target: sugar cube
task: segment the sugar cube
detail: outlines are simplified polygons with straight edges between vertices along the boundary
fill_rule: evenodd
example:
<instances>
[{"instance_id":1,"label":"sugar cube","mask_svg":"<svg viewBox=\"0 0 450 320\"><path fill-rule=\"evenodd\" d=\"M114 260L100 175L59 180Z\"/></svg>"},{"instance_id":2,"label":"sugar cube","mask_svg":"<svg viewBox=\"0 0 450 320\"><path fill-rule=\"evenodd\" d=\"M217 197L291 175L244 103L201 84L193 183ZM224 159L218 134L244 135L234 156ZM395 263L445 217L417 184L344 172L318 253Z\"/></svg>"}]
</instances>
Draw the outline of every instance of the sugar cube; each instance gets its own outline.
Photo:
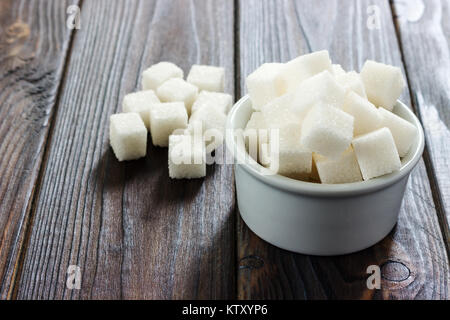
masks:
<instances>
[{"instance_id":1,"label":"sugar cube","mask_svg":"<svg viewBox=\"0 0 450 320\"><path fill-rule=\"evenodd\" d=\"M379 108L378 111L381 118L381 127L387 127L391 132L393 137L400 157L405 156L408 152L417 134L417 129L414 125L393 113L384 109L385 108Z\"/></svg>"},{"instance_id":2,"label":"sugar cube","mask_svg":"<svg viewBox=\"0 0 450 320\"><path fill-rule=\"evenodd\" d=\"M309 150L320 154L327 157L334 158L338 156L349 147L353 137L353 127L354 117L345 112L328 104L321 102L312 108L303 121L301 133L301 144Z\"/></svg>"},{"instance_id":3,"label":"sugar cube","mask_svg":"<svg viewBox=\"0 0 450 320\"><path fill-rule=\"evenodd\" d=\"M346 73L346 72L342 67L340 64L332 64L333 75L338 76Z\"/></svg>"},{"instance_id":4,"label":"sugar cube","mask_svg":"<svg viewBox=\"0 0 450 320\"><path fill-rule=\"evenodd\" d=\"M335 78L327 71L324 71L303 81L296 91L293 99L291 103L291 110L299 117L303 119L309 111L311 107L320 101L338 108L341 107L345 97L346 92L344 88L336 82Z\"/></svg>"},{"instance_id":5,"label":"sugar cube","mask_svg":"<svg viewBox=\"0 0 450 320\"><path fill-rule=\"evenodd\" d=\"M280 71L284 64L278 63L265 63L257 69L246 78L246 84L248 91L254 110L259 110L265 104L284 93L284 89L277 79Z\"/></svg>"},{"instance_id":6,"label":"sugar cube","mask_svg":"<svg viewBox=\"0 0 450 320\"><path fill-rule=\"evenodd\" d=\"M343 105L342 110L348 113L354 117L354 134L355 136L367 133L376 129L380 128L381 118L376 107L371 103L367 100L363 98L359 95L352 91L349 91L344 101Z\"/></svg>"},{"instance_id":7,"label":"sugar cube","mask_svg":"<svg viewBox=\"0 0 450 320\"><path fill-rule=\"evenodd\" d=\"M360 75L354 71L351 71L346 73L335 76L337 83L338 83L345 88L347 92L351 90L352 91L353 91L362 97L366 99L367 99L367 96L365 90L364 83L363 83Z\"/></svg>"},{"instance_id":8,"label":"sugar cube","mask_svg":"<svg viewBox=\"0 0 450 320\"><path fill-rule=\"evenodd\" d=\"M150 111L150 123L152 141L155 146L167 147L169 137L174 130L186 128L188 119L187 113L183 102L174 102L170 103L162 103L153 105Z\"/></svg>"},{"instance_id":9,"label":"sugar cube","mask_svg":"<svg viewBox=\"0 0 450 320\"><path fill-rule=\"evenodd\" d=\"M405 82L400 68L369 60L367 60L363 66L361 71L361 75L369 101L378 107L382 107L390 111L392 111L394 105L401 94L402 91L405 86Z\"/></svg>"},{"instance_id":10,"label":"sugar cube","mask_svg":"<svg viewBox=\"0 0 450 320\"><path fill-rule=\"evenodd\" d=\"M311 172L312 160L312 152L303 147L300 142L301 128L300 124L291 123L286 125L279 133L277 142L272 134L270 137L269 147L270 153L270 168L278 174L294 178L304 179L309 177Z\"/></svg>"},{"instance_id":11,"label":"sugar cube","mask_svg":"<svg viewBox=\"0 0 450 320\"><path fill-rule=\"evenodd\" d=\"M341 154L336 158L327 158L318 154L314 153L313 157L321 183L330 184L348 183L362 181L362 178L358 163L353 150L351 146Z\"/></svg>"},{"instance_id":12,"label":"sugar cube","mask_svg":"<svg viewBox=\"0 0 450 320\"><path fill-rule=\"evenodd\" d=\"M225 69L221 67L210 66L204 65L193 65L189 73L186 81L196 86L201 90L220 92L224 92L224 77Z\"/></svg>"},{"instance_id":13,"label":"sugar cube","mask_svg":"<svg viewBox=\"0 0 450 320\"><path fill-rule=\"evenodd\" d=\"M178 78L173 78L166 81L158 87L156 92L159 98L163 102L184 102L186 109L188 114L190 114L192 105L197 97L198 92L198 88L182 79Z\"/></svg>"},{"instance_id":14,"label":"sugar cube","mask_svg":"<svg viewBox=\"0 0 450 320\"><path fill-rule=\"evenodd\" d=\"M323 50L300 56L286 63L282 68L278 76L280 84L286 92L289 92L297 89L298 85L305 80L321 72L326 70L333 74L333 71L331 61L327 50Z\"/></svg>"},{"instance_id":15,"label":"sugar cube","mask_svg":"<svg viewBox=\"0 0 450 320\"><path fill-rule=\"evenodd\" d=\"M208 108L214 108L226 115L231 107L232 101L232 97L230 94L215 92L201 91L197 98L192 106L191 113L194 114L198 110L205 107Z\"/></svg>"},{"instance_id":16,"label":"sugar cube","mask_svg":"<svg viewBox=\"0 0 450 320\"><path fill-rule=\"evenodd\" d=\"M110 118L110 143L115 155L119 161L138 159L146 155L147 137L147 130L139 114L135 113L123 113L119 114L113 114Z\"/></svg>"},{"instance_id":17,"label":"sugar cube","mask_svg":"<svg viewBox=\"0 0 450 320\"><path fill-rule=\"evenodd\" d=\"M201 143L195 143L193 138L189 135L170 135L169 138L168 163L169 173L170 178L175 179L180 179L187 178L187 179L204 177L206 174L206 157L204 145Z\"/></svg>"},{"instance_id":18,"label":"sugar cube","mask_svg":"<svg viewBox=\"0 0 450 320\"><path fill-rule=\"evenodd\" d=\"M254 159L264 165L268 164L267 158L268 154L264 154L263 151L262 145L268 143L268 130L266 122L262 113L260 112L253 112L245 128L244 133L245 144L249 154Z\"/></svg>"},{"instance_id":19,"label":"sugar cube","mask_svg":"<svg viewBox=\"0 0 450 320\"><path fill-rule=\"evenodd\" d=\"M261 108L261 112L266 122L268 128L279 129L290 123L301 123L301 118L291 111L291 108L301 101L301 99L299 100L295 93L287 93L283 95L274 99L270 102Z\"/></svg>"},{"instance_id":20,"label":"sugar cube","mask_svg":"<svg viewBox=\"0 0 450 320\"><path fill-rule=\"evenodd\" d=\"M191 133L195 133L195 126L200 127L207 145L207 151L208 153L220 146L223 142L225 129L225 125L227 116L223 113L219 111L214 108L201 108L194 113L193 113L189 120L189 125L188 129Z\"/></svg>"},{"instance_id":21,"label":"sugar cube","mask_svg":"<svg viewBox=\"0 0 450 320\"><path fill-rule=\"evenodd\" d=\"M183 75L183 70L174 64L169 62L161 62L151 66L151 67L145 70L142 75L142 86L143 90L155 90L164 82L169 79L174 78L183 78L184 74Z\"/></svg>"},{"instance_id":22,"label":"sugar cube","mask_svg":"<svg viewBox=\"0 0 450 320\"><path fill-rule=\"evenodd\" d=\"M150 110L152 105L156 103L160 103L160 101L153 90L144 90L146 91L141 91L128 94L124 96L123 103L123 112L131 112L138 113L143 121L145 125L148 130L150 129Z\"/></svg>"},{"instance_id":23,"label":"sugar cube","mask_svg":"<svg viewBox=\"0 0 450 320\"><path fill-rule=\"evenodd\" d=\"M360 169L364 180L366 180L390 173L400 169L401 163L391 131L385 127L355 138L352 143Z\"/></svg>"}]
</instances>

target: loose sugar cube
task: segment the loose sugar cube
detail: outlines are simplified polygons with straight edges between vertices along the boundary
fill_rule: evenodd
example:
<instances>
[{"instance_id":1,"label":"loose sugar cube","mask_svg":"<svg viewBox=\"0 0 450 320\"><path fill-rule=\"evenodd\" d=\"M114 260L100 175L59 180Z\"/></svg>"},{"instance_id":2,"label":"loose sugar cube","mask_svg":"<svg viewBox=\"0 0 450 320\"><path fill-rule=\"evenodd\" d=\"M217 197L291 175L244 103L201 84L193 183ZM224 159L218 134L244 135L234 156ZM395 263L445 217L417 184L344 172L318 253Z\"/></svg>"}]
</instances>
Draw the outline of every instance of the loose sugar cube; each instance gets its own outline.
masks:
<instances>
[{"instance_id":1,"label":"loose sugar cube","mask_svg":"<svg viewBox=\"0 0 450 320\"><path fill-rule=\"evenodd\" d=\"M169 79L174 78L183 78L183 70L174 64L169 62L160 62L152 66L144 71L142 75L142 86L143 90L155 90L164 82Z\"/></svg>"},{"instance_id":2,"label":"loose sugar cube","mask_svg":"<svg viewBox=\"0 0 450 320\"><path fill-rule=\"evenodd\" d=\"M286 63L283 67L278 77L279 81L286 92L289 92L297 89L298 85L305 80L321 72L326 70L333 74L331 62L328 52L329 51L324 50L300 56Z\"/></svg>"},{"instance_id":3,"label":"loose sugar cube","mask_svg":"<svg viewBox=\"0 0 450 320\"><path fill-rule=\"evenodd\" d=\"M201 108L194 113L189 120L189 126L188 128L190 131L195 133L195 126L199 126L204 136L205 142L207 145L207 151L208 153L220 146L223 142L225 129L226 118L227 118L225 114L219 111L214 108Z\"/></svg>"},{"instance_id":4,"label":"loose sugar cube","mask_svg":"<svg viewBox=\"0 0 450 320\"><path fill-rule=\"evenodd\" d=\"M221 67L210 66L202 65L193 65L189 73L186 81L196 86L201 90L220 92L224 92L224 77L225 69Z\"/></svg>"},{"instance_id":5,"label":"loose sugar cube","mask_svg":"<svg viewBox=\"0 0 450 320\"><path fill-rule=\"evenodd\" d=\"M301 145L300 140L301 129L299 124L288 124L280 131L278 140L277 142L271 134L269 149L271 151L270 156L270 168L278 174L299 179L307 179L311 173L312 161L312 152L306 149ZM278 150L278 152L274 152L274 150Z\"/></svg>"},{"instance_id":6,"label":"loose sugar cube","mask_svg":"<svg viewBox=\"0 0 450 320\"><path fill-rule=\"evenodd\" d=\"M355 136L367 133L376 129L380 128L381 118L376 107L367 100L363 98L354 92L350 91L345 98L342 110L348 113L354 117L354 134Z\"/></svg>"},{"instance_id":7,"label":"loose sugar cube","mask_svg":"<svg viewBox=\"0 0 450 320\"><path fill-rule=\"evenodd\" d=\"M314 153L313 157L321 183L330 184L348 183L362 181L362 178L357 160L356 159L353 149L350 147L345 151L338 157L333 159L327 158L318 154Z\"/></svg>"},{"instance_id":8,"label":"loose sugar cube","mask_svg":"<svg viewBox=\"0 0 450 320\"><path fill-rule=\"evenodd\" d=\"M391 131L385 127L355 138L352 143L360 169L364 180L369 180L369 179L393 172L400 169L401 163Z\"/></svg>"},{"instance_id":9,"label":"loose sugar cube","mask_svg":"<svg viewBox=\"0 0 450 320\"><path fill-rule=\"evenodd\" d=\"M417 134L417 129L414 125L393 113L382 108L381 107L378 111L381 117L381 127L387 127L391 132L393 137L400 157L405 156L408 152Z\"/></svg>"},{"instance_id":10,"label":"loose sugar cube","mask_svg":"<svg viewBox=\"0 0 450 320\"><path fill-rule=\"evenodd\" d=\"M365 90L364 84L359 74L354 71L353 71L343 74L335 76L336 80L341 86L345 88L348 93L349 90L353 91L362 97L367 99L367 96Z\"/></svg>"},{"instance_id":11,"label":"loose sugar cube","mask_svg":"<svg viewBox=\"0 0 450 320\"><path fill-rule=\"evenodd\" d=\"M125 95L123 102L123 112L131 112L138 113L143 121L145 125L148 130L150 129L150 110L152 105L156 103L161 103L153 90L144 90L146 91L141 91Z\"/></svg>"},{"instance_id":12,"label":"loose sugar cube","mask_svg":"<svg viewBox=\"0 0 450 320\"><path fill-rule=\"evenodd\" d=\"M198 88L182 79L178 78L174 78L166 81L160 86L158 87L156 92L159 98L163 102L184 102L188 114L190 114L192 104L193 104L197 97L198 92Z\"/></svg>"},{"instance_id":13,"label":"loose sugar cube","mask_svg":"<svg viewBox=\"0 0 450 320\"><path fill-rule=\"evenodd\" d=\"M147 130L140 116L136 113L123 113L119 114L115 114L110 116L110 143L115 155L119 161L138 159L146 155L147 137Z\"/></svg>"},{"instance_id":14,"label":"loose sugar cube","mask_svg":"<svg viewBox=\"0 0 450 320\"><path fill-rule=\"evenodd\" d=\"M150 122L152 141L155 146L167 147L169 137L174 130L186 128L187 124L188 118L184 103L180 102L173 102L171 103L162 103L153 105L150 112Z\"/></svg>"},{"instance_id":15,"label":"loose sugar cube","mask_svg":"<svg viewBox=\"0 0 450 320\"><path fill-rule=\"evenodd\" d=\"M346 73L346 72L342 67L340 64L332 64L332 69L335 76L338 76Z\"/></svg>"},{"instance_id":16,"label":"loose sugar cube","mask_svg":"<svg viewBox=\"0 0 450 320\"><path fill-rule=\"evenodd\" d=\"M302 124L301 137L301 144L309 150L320 154L327 157L333 158L337 157L348 148L352 140L353 134L353 126L354 118L347 113L330 105L323 103L319 103L308 113Z\"/></svg>"},{"instance_id":17,"label":"loose sugar cube","mask_svg":"<svg viewBox=\"0 0 450 320\"><path fill-rule=\"evenodd\" d=\"M191 115L190 122L199 121L203 123L204 130L212 129L216 129L223 132L225 127L226 119L227 118L225 114L213 108L201 108Z\"/></svg>"},{"instance_id":18,"label":"loose sugar cube","mask_svg":"<svg viewBox=\"0 0 450 320\"><path fill-rule=\"evenodd\" d=\"M278 63L265 63L257 69L246 78L246 84L248 91L249 95L253 105L253 109L258 110L265 104L284 93L284 89L277 79L280 71L284 64Z\"/></svg>"},{"instance_id":19,"label":"loose sugar cube","mask_svg":"<svg viewBox=\"0 0 450 320\"><path fill-rule=\"evenodd\" d=\"M191 114L204 107L209 108L214 108L222 113L227 114L231 107L232 101L232 97L230 94L215 92L201 91L196 100L192 106Z\"/></svg>"},{"instance_id":20,"label":"loose sugar cube","mask_svg":"<svg viewBox=\"0 0 450 320\"><path fill-rule=\"evenodd\" d=\"M244 131L245 144L249 154L253 157L252 158L264 165L267 164L267 157L263 154L263 150L262 145L268 143L268 130L266 122L261 112L253 112L249 121L248 121Z\"/></svg>"},{"instance_id":21,"label":"loose sugar cube","mask_svg":"<svg viewBox=\"0 0 450 320\"><path fill-rule=\"evenodd\" d=\"M169 176L173 179L180 179L187 178L187 179L204 177L206 174L206 156L204 146L202 143L195 143L193 138L189 135L171 135L169 138L169 154L168 158Z\"/></svg>"},{"instance_id":22,"label":"loose sugar cube","mask_svg":"<svg viewBox=\"0 0 450 320\"><path fill-rule=\"evenodd\" d=\"M345 97L346 92L344 88L336 82L335 78L327 71L324 71L302 82L296 91L295 91L291 109L297 116L303 119L309 111L313 105L319 102L323 102L338 108L341 108Z\"/></svg>"},{"instance_id":23,"label":"loose sugar cube","mask_svg":"<svg viewBox=\"0 0 450 320\"><path fill-rule=\"evenodd\" d=\"M369 60L367 60L364 65L361 71L361 75L369 101L378 107L382 107L392 112L392 110L403 89L405 86L405 82L400 68Z\"/></svg>"}]
</instances>

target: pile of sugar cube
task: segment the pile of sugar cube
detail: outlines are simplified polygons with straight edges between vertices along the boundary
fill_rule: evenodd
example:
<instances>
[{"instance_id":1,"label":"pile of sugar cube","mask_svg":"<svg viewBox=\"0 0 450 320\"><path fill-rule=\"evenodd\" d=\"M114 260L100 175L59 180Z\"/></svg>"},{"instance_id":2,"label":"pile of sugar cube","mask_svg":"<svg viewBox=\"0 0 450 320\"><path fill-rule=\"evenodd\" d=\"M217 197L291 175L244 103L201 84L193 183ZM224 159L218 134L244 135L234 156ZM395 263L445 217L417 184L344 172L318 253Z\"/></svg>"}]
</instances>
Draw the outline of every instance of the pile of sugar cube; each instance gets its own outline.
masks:
<instances>
[{"instance_id":1,"label":"pile of sugar cube","mask_svg":"<svg viewBox=\"0 0 450 320\"><path fill-rule=\"evenodd\" d=\"M417 133L417 127L392 112L397 100L405 85L400 68L369 60L365 62L360 72L351 71L347 72L338 64L332 64L328 51L319 51L298 57L286 63L265 63L247 77L246 84L254 111L244 131L247 148L250 140L256 147L256 153L248 152L262 165L271 169L278 174L301 180L333 184L355 182L375 178L399 170L401 166L401 158L407 154ZM278 135L270 135L271 131L277 131Z\"/></svg>"},{"instance_id":2,"label":"pile of sugar cube","mask_svg":"<svg viewBox=\"0 0 450 320\"><path fill-rule=\"evenodd\" d=\"M224 92L224 68L220 67L201 65L193 65L185 81L182 69L170 62L160 62L145 70L142 75L142 91L127 94L123 100L123 113L113 114L110 118L110 143L116 157L120 161L137 159L146 156L147 146L147 134L149 130L154 146L168 147L168 156L169 176L174 179L189 178L198 178L206 176L206 152L211 152L222 144L225 127L226 115L232 104L232 96ZM199 128L201 134L207 130L216 130L218 139L194 139L195 128Z\"/></svg>"}]
</instances>

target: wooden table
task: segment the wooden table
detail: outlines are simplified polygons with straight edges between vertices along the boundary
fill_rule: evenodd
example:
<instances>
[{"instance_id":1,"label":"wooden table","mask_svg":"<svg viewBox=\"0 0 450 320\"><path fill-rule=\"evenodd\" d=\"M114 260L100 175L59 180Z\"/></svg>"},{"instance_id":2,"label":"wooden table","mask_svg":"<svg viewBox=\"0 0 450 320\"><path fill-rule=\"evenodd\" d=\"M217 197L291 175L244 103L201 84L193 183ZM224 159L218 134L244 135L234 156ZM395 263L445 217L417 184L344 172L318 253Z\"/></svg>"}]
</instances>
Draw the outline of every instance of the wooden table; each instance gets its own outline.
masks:
<instances>
[{"instance_id":1,"label":"wooden table","mask_svg":"<svg viewBox=\"0 0 450 320\"><path fill-rule=\"evenodd\" d=\"M4 299L182 299L238 298L335 299L449 299L450 197L450 49L450 5L448 1L379 1L181 0L115 1L99 0L33 1L3 0L0 5L0 297ZM245 93L244 78L262 62L289 60L297 55L328 48L333 60L347 69L359 69L368 58L400 66L407 78L407 88L401 97L420 117L426 132L426 147L423 159L411 175L397 225L383 241L365 251L338 257L316 257L290 253L268 244L252 233L240 219L236 201L232 165L209 166L206 179L174 182L167 177L167 150L150 146L146 159L124 163L117 162L108 144L109 115L121 111L121 102L124 94L140 89L140 73L151 64L164 60L175 62L187 73L194 62L226 67L226 91L238 98ZM382 278L380 291L367 289L368 265L380 265ZM80 291L66 286L69 265L79 266L82 281ZM66 24L74 12L70 5L81 7L80 29L69 29Z\"/></svg>"}]
</instances>

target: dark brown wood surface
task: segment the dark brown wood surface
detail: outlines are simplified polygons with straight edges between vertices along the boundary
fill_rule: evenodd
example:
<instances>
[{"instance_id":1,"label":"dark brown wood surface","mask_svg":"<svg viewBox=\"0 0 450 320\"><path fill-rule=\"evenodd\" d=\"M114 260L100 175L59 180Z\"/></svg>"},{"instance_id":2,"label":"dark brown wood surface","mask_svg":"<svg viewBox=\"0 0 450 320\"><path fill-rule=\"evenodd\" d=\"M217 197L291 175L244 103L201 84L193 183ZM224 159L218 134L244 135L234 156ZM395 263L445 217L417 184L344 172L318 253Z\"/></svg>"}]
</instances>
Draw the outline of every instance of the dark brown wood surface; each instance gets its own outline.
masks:
<instances>
[{"instance_id":1,"label":"dark brown wood surface","mask_svg":"<svg viewBox=\"0 0 450 320\"><path fill-rule=\"evenodd\" d=\"M410 11L408 1L368 0L213 0L78 1L74 0L16 1L5 0L0 5L0 179L0 299L138 299L226 298L349 299L449 299L449 209L450 197L449 146L449 27L450 8L446 1L413 1L419 6ZM362 252L338 257L317 257L295 254L276 248L258 238L242 222L236 205L232 165L210 165L206 179L174 181L168 178L167 149L148 146L148 156L142 160L118 163L108 144L109 115L120 111L124 94L140 89L140 75L146 67L163 60L175 62L187 73L194 62L226 67L226 91L239 97L245 93L244 78L263 62L286 61L298 55L321 49L328 49L333 60L348 70L358 70L367 58L401 66L409 86L400 98L415 110L423 122L427 141L424 159L412 173L396 228L382 242ZM67 6L77 2L81 8L81 30L73 31L66 27ZM368 265L379 265L382 272L382 290L368 290L366 284ZM79 265L82 277L81 290L73 290L66 287L67 270L70 265ZM423 13L416 13L420 4L424 4Z\"/></svg>"},{"instance_id":2,"label":"dark brown wood surface","mask_svg":"<svg viewBox=\"0 0 450 320\"><path fill-rule=\"evenodd\" d=\"M121 111L121 102L124 94L140 89L140 75L145 68L159 61L171 61L182 67L187 75L192 64L199 63L224 66L227 70L226 91L233 92L233 3L229 1L85 1L81 9L81 28L75 37L52 139L42 181L39 187L34 212L34 222L17 292L17 298L61 299L76 299L105 298L109 299L230 298L234 295L235 262L234 243L234 184L232 166L217 165L208 169L207 178L188 181L169 180L167 165L167 148L157 148L149 145L147 157L137 161L120 163L115 159L108 142L109 115ZM66 272L69 265L79 265L82 275L82 290L66 289Z\"/></svg>"},{"instance_id":3,"label":"dark brown wood surface","mask_svg":"<svg viewBox=\"0 0 450 320\"><path fill-rule=\"evenodd\" d=\"M29 211L40 169L52 117L55 111L54 107L68 49L71 32L66 26L65 10L70 3L77 3L77 1L28 1L4 0L0 4L0 155L0 299L6 298L11 294L12 284L16 276L18 260L24 243L25 232L29 222Z\"/></svg>"},{"instance_id":4,"label":"dark brown wood surface","mask_svg":"<svg viewBox=\"0 0 450 320\"><path fill-rule=\"evenodd\" d=\"M402 1L394 2L393 9L398 34L412 95L412 102L419 114L425 130L427 147L425 156L433 183L438 183L434 188L434 195L437 208L447 240L447 245L450 249L450 234L449 230L450 212L450 122L450 44L449 40L450 34L450 1L427 1L415 4Z\"/></svg>"},{"instance_id":5,"label":"dark brown wood surface","mask_svg":"<svg viewBox=\"0 0 450 320\"><path fill-rule=\"evenodd\" d=\"M238 297L245 299L281 298L298 299L346 298L351 299L448 299L450 294L448 290L450 279L447 254L442 237L424 163L420 162L410 178L397 226L381 243L359 253L337 257L314 257L290 253L270 245L260 239L247 228L240 218L238 225L238 256L239 260L238 283ZM240 16L240 53L241 87L244 91L244 78L263 62L278 61L284 62L300 54L327 48L333 61L341 64L346 70L359 69L367 58L403 67L388 1L350 1L345 5L338 1L244 1L240 2L239 12ZM368 290L366 283L368 265L380 265L383 279L380 290ZM379 10L380 29L368 29L367 24L367 7L375 4ZM406 89L401 98L406 104L410 105L409 94Z\"/></svg>"}]
</instances>

